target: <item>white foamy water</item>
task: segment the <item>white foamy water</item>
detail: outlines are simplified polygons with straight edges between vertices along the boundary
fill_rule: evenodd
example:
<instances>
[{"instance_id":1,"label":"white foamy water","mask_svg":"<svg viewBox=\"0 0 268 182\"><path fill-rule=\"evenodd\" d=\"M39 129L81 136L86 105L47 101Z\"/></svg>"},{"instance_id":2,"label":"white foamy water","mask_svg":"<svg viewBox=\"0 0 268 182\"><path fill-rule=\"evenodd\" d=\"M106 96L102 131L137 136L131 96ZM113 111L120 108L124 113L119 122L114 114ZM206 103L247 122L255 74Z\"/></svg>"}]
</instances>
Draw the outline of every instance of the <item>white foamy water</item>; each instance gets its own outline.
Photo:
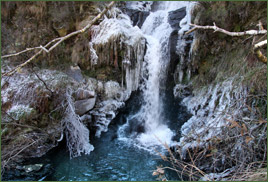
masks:
<instances>
[{"instance_id":1,"label":"white foamy water","mask_svg":"<svg viewBox=\"0 0 268 182\"><path fill-rule=\"evenodd\" d=\"M172 137L175 135L167 125L167 121L162 116L162 101L160 97L160 81L165 78L166 72L169 62L169 54L168 43L170 34L173 30L168 22L168 12L174 10L187 6L189 2L161 2L158 6L158 10L150 13L150 14L146 19L141 29L147 41L147 51L144 59L143 72L144 82L141 86L144 103L136 114L128 117L127 123L120 128L118 132L119 136L122 140L130 140L126 137L127 127L132 128L128 130L133 132L133 126L137 125L142 126L134 131L135 135L132 135L132 141L137 146L151 151L156 147L160 146L164 149L164 143L171 145L173 144ZM144 128L144 131L139 128Z\"/></svg>"}]
</instances>

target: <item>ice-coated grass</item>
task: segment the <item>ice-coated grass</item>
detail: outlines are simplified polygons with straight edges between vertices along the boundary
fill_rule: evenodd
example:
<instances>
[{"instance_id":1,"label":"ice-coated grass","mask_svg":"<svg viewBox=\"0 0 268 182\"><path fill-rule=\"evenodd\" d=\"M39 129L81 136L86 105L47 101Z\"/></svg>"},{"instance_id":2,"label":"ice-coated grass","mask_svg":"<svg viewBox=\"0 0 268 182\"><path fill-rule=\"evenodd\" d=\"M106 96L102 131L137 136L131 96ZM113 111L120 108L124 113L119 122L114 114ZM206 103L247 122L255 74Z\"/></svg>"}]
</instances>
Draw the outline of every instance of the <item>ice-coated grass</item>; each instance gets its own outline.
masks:
<instances>
[{"instance_id":1,"label":"ice-coated grass","mask_svg":"<svg viewBox=\"0 0 268 182\"><path fill-rule=\"evenodd\" d=\"M69 150L70 156L70 158L77 157L82 155L82 153L86 154L90 154L90 152L94 150L94 147L90 144L89 137L89 131L86 127L81 121L81 120L80 116L75 113L75 109L74 104L72 97L72 90L69 88L67 88L66 93L66 100L67 106L65 111L65 115L62 121L62 125L64 129L66 137L67 146Z\"/></svg>"}]
</instances>

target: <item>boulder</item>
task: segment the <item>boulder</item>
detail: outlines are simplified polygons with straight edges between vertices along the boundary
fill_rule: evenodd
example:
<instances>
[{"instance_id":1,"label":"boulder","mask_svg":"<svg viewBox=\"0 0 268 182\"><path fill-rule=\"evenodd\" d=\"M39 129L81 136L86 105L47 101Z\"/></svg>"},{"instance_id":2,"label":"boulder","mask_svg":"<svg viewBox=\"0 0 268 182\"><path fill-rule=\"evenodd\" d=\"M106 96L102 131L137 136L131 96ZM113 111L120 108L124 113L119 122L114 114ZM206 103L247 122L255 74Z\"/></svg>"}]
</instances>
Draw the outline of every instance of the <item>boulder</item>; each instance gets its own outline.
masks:
<instances>
[{"instance_id":1,"label":"boulder","mask_svg":"<svg viewBox=\"0 0 268 182\"><path fill-rule=\"evenodd\" d=\"M43 164L33 164L31 165L27 165L23 166L23 170L24 169L26 173L39 171L43 166Z\"/></svg>"},{"instance_id":2,"label":"boulder","mask_svg":"<svg viewBox=\"0 0 268 182\"><path fill-rule=\"evenodd\" d=\"M91 98L82 100L75 101L74 106L75 104L75 110L76 114L80 115L80 116L85 114L87 112L94 108L96 101L96 97L93 97L95 98Z\"/></svg>"},{"instance_id":3,"label":"boulder","mask_svg":"<svg viewBox=\"0 0 268 182\"><path fill-rule=\"evenodd\" d=\"M79 82L83 82L84 79L82 74L81 71L80 67L78 66L69 66L71 67L67 70L66 74L72 78L76 81Z\"/></svg>"},{"instance_id":4,"label":"boulder","mask_svg":"<svg viewBox=\"0 0 268 182\"><path fill-rule=\"evenodd\" d=\"M94 98L95 96L95 92L93 91L85 90L81 88L80 88L76 91L75 96L75 100L83 100L91 98Z\"/></svg>"},{"instance_id":5,"label":"boulder","mask_svg":"<svg viewBox=\"0 0 268 182\"><path fill-rule=\"evenodd\" d=\"M105 98L109 99L113 99L116 98L121 99L122 95L121 97L122 93L120 92L122 92L121 88L118 82L113 81L109 81L105 83L104 86L105 94Z\"/></svg>"}]
</instances>

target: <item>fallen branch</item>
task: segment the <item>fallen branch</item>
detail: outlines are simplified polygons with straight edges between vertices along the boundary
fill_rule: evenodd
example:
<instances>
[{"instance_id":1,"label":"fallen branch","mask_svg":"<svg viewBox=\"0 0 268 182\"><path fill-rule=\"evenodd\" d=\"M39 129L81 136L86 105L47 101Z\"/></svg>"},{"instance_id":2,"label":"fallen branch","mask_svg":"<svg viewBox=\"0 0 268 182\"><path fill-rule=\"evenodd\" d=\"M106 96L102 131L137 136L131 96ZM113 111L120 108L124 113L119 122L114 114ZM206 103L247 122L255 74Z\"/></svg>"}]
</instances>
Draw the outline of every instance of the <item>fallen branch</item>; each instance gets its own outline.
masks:
<instances>
[{"instance_id":1,"label":"fallen branch","mask_svg":"<svg viewBox=\"0 0 268 182\"><path fill-rule=\"evenodd\" d=\"M29 48L23 51L21 51L17 53L2 56L1 58L6 58L19 55L23 53L37 49L41 49L34 55L29 59L12 70L8 72L2 74L2 76L9 76L13 74L23 67L29 63L43 52L48 53L58 46L61 43L67 39L68 39L71 37L84 32L90 28L93 25L101 18L102 18L105 13L115 4L115 1L113 1L100 13L88 24L83 28L74 32L71 33L63 37L56 38L52 40L44 46L40 45L39 47ZM57 42L49 48L48 48L53 42Z\"/></svg>"},{"instance_id":2,"label":"fallen branch","mask_svg":"<svg viewBox=\"0 0 268 182\"><path fill-rule=\"evenodd\" d=\"M214 26L203 26L192 24L189 25L194 27L192 28L194 29L192 29L185 33L186 34L188 34L198 29L210 29L215 31L213 32L221 32L230 36L236 36L253 35L262 35L267 33L267 30L263 29L265 30L250 30L242 32L230 32L224 29L217 27L215 23L214 24L213 22Z\"/></svg>"}]
</instances>

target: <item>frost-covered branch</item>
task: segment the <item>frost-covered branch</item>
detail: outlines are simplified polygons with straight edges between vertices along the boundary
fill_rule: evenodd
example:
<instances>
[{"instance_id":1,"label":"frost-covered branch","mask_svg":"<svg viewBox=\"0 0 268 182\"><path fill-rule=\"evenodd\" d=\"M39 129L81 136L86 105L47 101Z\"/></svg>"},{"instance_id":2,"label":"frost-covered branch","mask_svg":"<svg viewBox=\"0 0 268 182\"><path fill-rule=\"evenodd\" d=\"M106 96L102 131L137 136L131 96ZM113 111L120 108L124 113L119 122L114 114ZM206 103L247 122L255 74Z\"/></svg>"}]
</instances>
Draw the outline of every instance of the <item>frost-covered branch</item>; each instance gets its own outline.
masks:
<instances>
[{"instance_id":1,"label":"frost-covered branch","mask_svg":"<svg viewBox=\"0 0 268 182\"><path fill-rule=\"evenodd\" d=\"M44 46L40 45L39 47L29 48L26 49L17 53L2 56L1 58L6 58L19 55L26 52L38 49L42 49L35 54L33 56L23 63L17 66L17 67L10 71L2 74L4 76L9 76L13 74L29 63L43 52L48 53L58 46L61 43L67 39L78 34L82 33L86 31L93 25L101 18L102 18L105 13L115 4L115 1L113 1L100 13L88 24L83 28L81 29L66 35L62 37L56 38L52 40ZM49 49L49 46L53 43L55 44L50 47ZM55 42L57 43L54 43Z\"/></svg>"},{"instance_id":2,"label":"frost-covered branch","mask_svg":"<svg viewBox=\"0 0 268 182\"><path fill-rule=\"evenodd\" d=\"M2 59L5 58L16 56L17 56L26 52L31 51L37 49L41 49L40 45L39 47L27 48L25 50L15 53L7 55L1 56Z\"/></svg>"},{"instance_id":3,"label":"frost-covered branch","mask_svg":"<svg viewBox=\"0 0 268 182\"><path fill-rule=\"evenodd\" d=\"M220 28L216 26L215 21L213 24L215 25L211 26L202 26L194 24L190 24L193 28L184 34L188 34L198 29L213 30L215 31L213 32L220 32L230 36L237 36L254 35L263 35L267 34L267 30L263 29L261 22L259 22L259 30L250 30L242 32L230 32L224 29ZM253 49L259 61L264 62L262 63L267 64L267 57L264 55L262 53L260 49L262 47L266 45L267 45L267 40L264 40L254 45Z\"/></svg>"},{"instance_id":4,"label":"frost-covered branch","mask_svg":"<svg viewBox=\"0 0 268 182\"><path fill-rule=\"evenodd\" d=\"M257 49L262 47L266 45L267 45L267 40L263 40L265 41L262 41L254 45L254 49Z\"/></svg>"},{"instance_id":5,"label":"frost-covered branch","mask_svg":"<svg viewBox=\"0 0 268 182\"><path fill-rule=\"evenodd\" d=\"M215 25L211 26L203 26L192 24L189 25L193 27L194 28L185 33L186 34L188 34L198 29L210 29L215 31L213 32L221 32L230 36L236 36L253 35L262 35L267 33L267 30L263 29L264 30L250 30L242 32L230 32L224 29L217 27L215 23L212 23Z\"/></svg>"}]
</instances>

